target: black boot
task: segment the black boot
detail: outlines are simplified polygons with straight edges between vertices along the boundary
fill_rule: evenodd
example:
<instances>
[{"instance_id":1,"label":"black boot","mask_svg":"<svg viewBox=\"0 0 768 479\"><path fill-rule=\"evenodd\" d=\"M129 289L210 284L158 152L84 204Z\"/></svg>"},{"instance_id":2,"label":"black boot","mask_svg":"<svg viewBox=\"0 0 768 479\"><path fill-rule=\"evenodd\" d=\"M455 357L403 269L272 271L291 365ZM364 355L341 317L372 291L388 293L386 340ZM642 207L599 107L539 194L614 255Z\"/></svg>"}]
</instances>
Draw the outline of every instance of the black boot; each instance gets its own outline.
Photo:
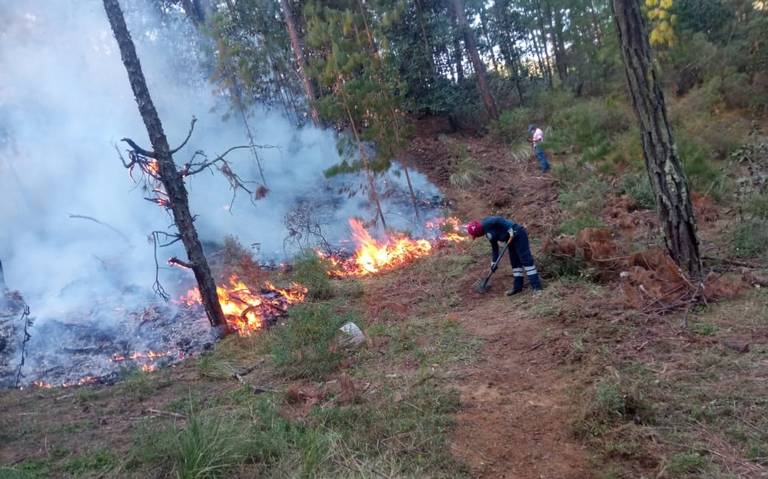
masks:
<instances>
[{"instance_id":1,"label":"black boot","mask_svg":"<svg viewBox=\"0 0 768 479\"><path fill-rule=\"evenodd\" d=\"M507 296L511 296L517 294L521 292L523 288L523 276L517 277L517 275L514 279L513 288L509 290L505 291Z\"/></svg>"}]
</instances>

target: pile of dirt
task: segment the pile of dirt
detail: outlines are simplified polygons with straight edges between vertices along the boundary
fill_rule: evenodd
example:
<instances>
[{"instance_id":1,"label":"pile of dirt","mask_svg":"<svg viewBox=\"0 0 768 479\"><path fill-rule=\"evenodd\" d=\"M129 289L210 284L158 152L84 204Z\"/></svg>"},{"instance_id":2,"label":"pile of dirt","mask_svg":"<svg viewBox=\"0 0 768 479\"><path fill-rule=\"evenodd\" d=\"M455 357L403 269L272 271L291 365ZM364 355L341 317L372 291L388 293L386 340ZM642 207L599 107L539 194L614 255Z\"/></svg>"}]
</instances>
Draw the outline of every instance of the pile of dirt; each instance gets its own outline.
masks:
<instances>
[{"instance_id":1,"label":"pile of dirt","mask_svg":"<svg viewBox=\"0 0 768 479\"><path fill-rule=\"evenodd\" d=\"M542 249L544 254L556 259L570 259L577 260L597 269L599 273L598 277L600 281L607 282L619 278L626 305L647 313L664 314L688 305L697 300L714 301L736 297L744 288L745 282L742 275L709 273L703 281L699 283L688 278L665 251L656 247L628 255L609 228L588 228L581 231L576 237L565 235L546 241Z\"/></svg>"}]
</instances>

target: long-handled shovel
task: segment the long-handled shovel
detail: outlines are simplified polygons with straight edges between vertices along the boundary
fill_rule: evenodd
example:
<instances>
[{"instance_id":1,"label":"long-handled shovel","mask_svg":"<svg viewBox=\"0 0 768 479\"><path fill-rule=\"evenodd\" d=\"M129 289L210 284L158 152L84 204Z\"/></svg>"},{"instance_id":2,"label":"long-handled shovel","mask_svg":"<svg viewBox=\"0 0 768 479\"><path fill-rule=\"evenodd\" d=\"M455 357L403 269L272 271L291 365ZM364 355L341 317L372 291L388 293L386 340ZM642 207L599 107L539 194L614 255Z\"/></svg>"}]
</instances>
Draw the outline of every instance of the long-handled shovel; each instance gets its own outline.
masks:
<instances>
[{"instance_id":1,"label":"long-handled shovel","mask_svg":"<svg viewBox=\"0 0 768 479\"><path fill-rule=\"evenodd\" d=\"M488 284L491 277L494 273L499 263L508 249L510 243L507 242L501 252L496 261L492 265L490 270L487 276L483 279L476 281L473 286L474 291L480 294L483 294L487 292L489 288Z\"/></svg>"}]
</instances>

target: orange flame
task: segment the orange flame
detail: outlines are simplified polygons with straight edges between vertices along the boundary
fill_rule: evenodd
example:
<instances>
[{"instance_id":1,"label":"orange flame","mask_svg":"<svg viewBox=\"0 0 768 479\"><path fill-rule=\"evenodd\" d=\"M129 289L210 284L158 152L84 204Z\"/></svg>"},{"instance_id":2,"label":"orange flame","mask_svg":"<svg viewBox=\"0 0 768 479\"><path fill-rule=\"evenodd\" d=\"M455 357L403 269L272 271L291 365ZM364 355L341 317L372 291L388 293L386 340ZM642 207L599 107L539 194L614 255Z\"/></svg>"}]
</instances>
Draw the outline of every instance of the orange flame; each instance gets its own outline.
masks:
<instances>
[{"instance_id":1,"label":"orange flame","mask_svg":"<svg viewBox=\"0 0 768 479\"><path fill-rule=\"evenodd\" d=\"M158 176L159 174L159 164L157 160L155 159L151 159L147 164L147 170L154 176Z\"/></svg>"},{"instance_id":2,"label":"orange flame","mask_svg":"<svg viewBox=\"0 0 768 479\"><path fill-rule=\"evenodd\" d=\"M430 241L424 239L414 240L402 235L392 235L385 240L381 241L374 239L357 219L350 219L349 222L356 248L354 256L345 260L325 256L333 265L332 274L336 276L364 276L391 269L410 262L417 258L428 255L432 249Z\"/></svg>"},{"instance_id":3,"label":"orange flame","mask_svg":"<svg viewBox=\"0 0 768 479\"><path fill-rule=\"evenodd\" d=\"M230 329L241 335L248 335L252 332L262 328L265 317L268 313L283 313L287 305L303 301L308 289L296 283L291 284L291 289L280 289L267 281L260 292L252 292L246 284L235 275L231 275L228 286L217 286L217 296ZM190 306L202 303L198 288L194 288L188 291L179 301Z\"/></svg>"},{"instance_id":4,"label":"orange flame","mask_svg":"<svg viewBox=\"0 0 768 479\"><path fill-rule=\"evenodd\" d=\"M35 387L41 389L50 389L56 387L66 388L85 385L92 384L98 382L98 378L92 375L88 375L76 381L65 383L55 386L53 384L40 380L35 381L31 384Z\"/></svg>"}]
</instances>

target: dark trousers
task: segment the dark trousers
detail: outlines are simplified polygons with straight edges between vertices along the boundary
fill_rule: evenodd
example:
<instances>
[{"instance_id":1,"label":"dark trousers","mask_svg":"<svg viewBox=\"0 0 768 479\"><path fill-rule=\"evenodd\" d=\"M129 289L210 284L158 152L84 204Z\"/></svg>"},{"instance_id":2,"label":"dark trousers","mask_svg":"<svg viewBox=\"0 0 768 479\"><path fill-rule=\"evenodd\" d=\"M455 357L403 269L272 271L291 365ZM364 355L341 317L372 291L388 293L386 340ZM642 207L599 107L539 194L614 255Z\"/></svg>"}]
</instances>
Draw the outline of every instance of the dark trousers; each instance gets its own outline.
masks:
<instances>
[{"instance_id":1,"label":"dark trousers","mask_svg":"<svg viewBox=\"0 0 768 479\"><path fill-rule=\"evenodd\" d=\"M527 276L532 288L535 290L541 289L541 282L530 250L530 246L527 231L521 228L514 236L512 243L509 248L510 263L511 263L514 281L513 289L518 292L523 288L524 277Z\"/></svg>"},{"instance_id":2,"label":"dark trousers","mask_svg":"<svg viewBox=\"0 0 768 479\"><path fill-rule=\"evenodd\" d=\"M540 166L543 172L549 171L550 167L547 156L543 149L539 144L534 147L535 154L540 164Z\"/></svg>"}]
</instances>

